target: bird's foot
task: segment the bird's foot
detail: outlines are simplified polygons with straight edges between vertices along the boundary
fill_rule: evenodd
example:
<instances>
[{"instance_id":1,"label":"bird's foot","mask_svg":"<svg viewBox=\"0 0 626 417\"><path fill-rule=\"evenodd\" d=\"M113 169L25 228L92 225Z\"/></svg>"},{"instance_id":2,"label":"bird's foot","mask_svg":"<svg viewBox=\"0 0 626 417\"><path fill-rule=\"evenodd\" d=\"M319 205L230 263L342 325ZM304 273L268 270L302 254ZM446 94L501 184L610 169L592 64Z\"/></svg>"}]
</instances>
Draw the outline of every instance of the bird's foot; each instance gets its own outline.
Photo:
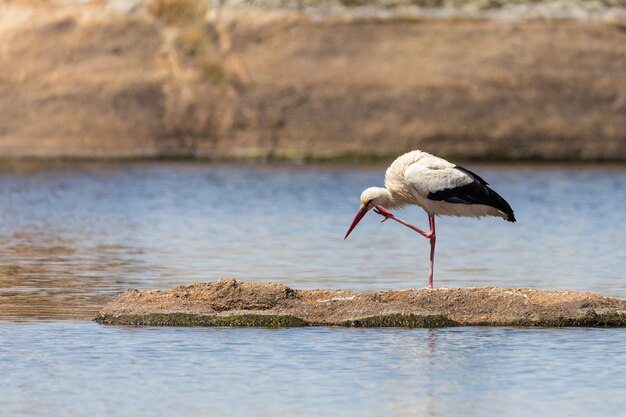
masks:
<instances>
[{"instance_id":1,"label":"bird's foot","mask_svg":"<svg viewBox=\"0 0 626 417\"><path fill-rule=\"evenodd\" d=\"M396 217L393 214L382 207L377 205L374 205L374 212L384 217L381 221L382 222L383 222L391 218L392 219Z\"/></svg>"},{"instance_id":2,"label":"bird's foot","mask_svg":"<svg viewBox=\"0 0 626 417\"><path fill-rule=\"evenodd\" d=\"M435 236L434 227L434 222L431 226L432 230L430 232L426 232L413 225L408 223L397 217L393 214L382 207L378 205L374 205L374 212L384 217L384 218L381 222L391 219L417 232L423 236L432 240L434 240Z\"/></svg>"}]
</instances>

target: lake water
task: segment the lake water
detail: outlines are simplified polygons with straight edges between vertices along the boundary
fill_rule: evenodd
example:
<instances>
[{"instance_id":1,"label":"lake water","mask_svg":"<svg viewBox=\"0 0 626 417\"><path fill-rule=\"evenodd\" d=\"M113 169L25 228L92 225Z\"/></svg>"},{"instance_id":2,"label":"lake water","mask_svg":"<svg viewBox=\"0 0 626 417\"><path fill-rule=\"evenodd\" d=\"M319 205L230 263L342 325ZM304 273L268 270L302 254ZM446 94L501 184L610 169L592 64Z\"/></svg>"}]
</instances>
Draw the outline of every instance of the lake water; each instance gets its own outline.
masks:
<instances>
[{"instance_id":1,"label":"lake water","mask_svg":"<svg viewBox=\"0 0 626 417\"><path fill-rule=\"evenodd\" d=\"M258 281L278 281L297 288L344 288L364 290L424 287L428 269L428 240L393 222L380 223L371 212L346 241L341 240L357 208L361 189L381 184L385 166L227 166L196 163L95 163L89 164L21 164L0 166L0 415L257 416L296 415L327 416L453 416L518 415L583 416L624 415L626 396L622 377L626 372L626 329L511 329L507 328L419 329L228 329L104 327L89 321L104 303L126 288L160 288L227 277ZM512 204L519 222L511 224L499 219L438 218L435 286L515 286L585 290L626 298L625 268L626 166L470 165ZM426 228L426 215L417 207L399 212L399 216Z\"/></svg>"}]
</instances>

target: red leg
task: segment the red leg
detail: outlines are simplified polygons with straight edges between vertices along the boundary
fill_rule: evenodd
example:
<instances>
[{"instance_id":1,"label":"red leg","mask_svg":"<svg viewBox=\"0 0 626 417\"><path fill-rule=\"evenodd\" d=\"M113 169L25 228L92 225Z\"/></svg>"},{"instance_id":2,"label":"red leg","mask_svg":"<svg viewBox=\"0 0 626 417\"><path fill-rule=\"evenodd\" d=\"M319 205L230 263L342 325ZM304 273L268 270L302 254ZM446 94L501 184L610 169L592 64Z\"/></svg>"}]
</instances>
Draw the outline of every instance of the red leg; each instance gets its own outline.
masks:
<instances>
[{"instance_id":1,"label":"red leg","mask_svg":"<svg viewBox=\"0 0 626 417\"><path fill-rule=\"evenodd\" d=\"M419 233L423 236L427 238L431 238L433 234L433 227L431 224L431 233L426 232L411 224L397 217L393 214L382 207L377 205L373 205L375 206L374 212L386 218L381 221L383 222L389 219L391 219Z\"/></svg>"},{"instance_id":2,"label":"red leg","mask_svg":"<svg viewBox=\"0 0 626 417\"><path fill-rule=\"evenodd\" d=\"M428 288L433 288L434 262L434 256L436 239L435 224L435 220L434 215L429 215L429 222L430 232L426 232L411 224L404 221L382 207L375 204L375 207L374 211L385 218L381 222L391 219L419 233L430 240L430 244L431 248L430 252L429 265Z\"/></svg>"},{"instance_id":3,"label":"red leg","mask_svg":"<svg viewBox=\"0 0 626 417\"><path fill-rule=\"evenodd\" d=\"M429 215L430 235L430 244L431 248L430 253L429 269L428 288L433 288L434 261L435 246L436 240L435 224L435 220L434 215Z\"/></svg>"}]
</instances>

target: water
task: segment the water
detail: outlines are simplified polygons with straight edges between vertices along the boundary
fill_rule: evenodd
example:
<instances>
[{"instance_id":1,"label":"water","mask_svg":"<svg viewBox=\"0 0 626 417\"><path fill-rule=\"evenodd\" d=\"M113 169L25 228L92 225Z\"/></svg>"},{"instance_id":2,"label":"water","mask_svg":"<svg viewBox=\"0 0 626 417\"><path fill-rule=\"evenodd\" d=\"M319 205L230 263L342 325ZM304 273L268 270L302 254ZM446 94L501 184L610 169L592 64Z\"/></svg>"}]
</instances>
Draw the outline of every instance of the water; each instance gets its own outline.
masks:
<instances>
[{"instance_id":1,"label":"water","mask_svg":"<svg viewBox=\"0 0 626 417\"><path fill-rule=\"evenodd\" d=\"M57 416L150 416L157 415L180 416L418 416L622 416L626 405L623 382L626 359L626 338L616 330L590 329L518 329L496 328L409 329L349 329L315 328L303 329L141 328L107 327L88 322L51 322L43 324L0 324L0 371L3 381L0 403L0 414L8 416L34 415Z\"/></svg>"},{"instance_id":2,"label":"water","mask_svg":"<svg viewBox=\"0 0 626 417\"><path fill-rule=\"evenodd\" d=\"M127 288L159 288L226 277L260 281L278 281L297 288L344 288L369 290L425 286L428 264L428 241L393 222L381 224L371 212L346 241L341 240L357 208L361 189L382 183L383 167L242 167L184 163L91 164L13 165L0 168L0 390L0 416L47 415L217 416L264 415L358 416L621 415L626 405L622 382L626 369L626 331L622 329L540 329L474 328L452 329L230 329L105 327L88 321L106 301ZM626 168L598 166L474 166L514 207L519 223L511 224L498 219L438 219L435 286L497 285L586 290L626 298L624 232L626 205ZM398 215L426 228L426 216L418 209L406 209Z\"/></svg>"}]
</instances>

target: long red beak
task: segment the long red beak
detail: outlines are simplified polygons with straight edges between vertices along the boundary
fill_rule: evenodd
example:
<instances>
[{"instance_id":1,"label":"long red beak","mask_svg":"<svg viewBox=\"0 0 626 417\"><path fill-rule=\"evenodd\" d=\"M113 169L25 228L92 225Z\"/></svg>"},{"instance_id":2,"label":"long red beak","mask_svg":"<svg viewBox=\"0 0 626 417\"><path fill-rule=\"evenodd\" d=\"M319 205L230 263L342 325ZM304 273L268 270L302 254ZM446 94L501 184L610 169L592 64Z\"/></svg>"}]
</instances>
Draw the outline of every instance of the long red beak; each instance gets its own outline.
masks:
<instances>
[{"instance_id":1,"label":"long red beak","mask_svg":"<svg viewBox=\"0 0 626 417\"><path fill-rule=\"evenodd\" d=\"M349 228L344 237L344 241L346 239L351 232L365 215L368 211L366 207L363 207L359 209L359 210L356 214Z\"/></svg>"}]
</instances>

